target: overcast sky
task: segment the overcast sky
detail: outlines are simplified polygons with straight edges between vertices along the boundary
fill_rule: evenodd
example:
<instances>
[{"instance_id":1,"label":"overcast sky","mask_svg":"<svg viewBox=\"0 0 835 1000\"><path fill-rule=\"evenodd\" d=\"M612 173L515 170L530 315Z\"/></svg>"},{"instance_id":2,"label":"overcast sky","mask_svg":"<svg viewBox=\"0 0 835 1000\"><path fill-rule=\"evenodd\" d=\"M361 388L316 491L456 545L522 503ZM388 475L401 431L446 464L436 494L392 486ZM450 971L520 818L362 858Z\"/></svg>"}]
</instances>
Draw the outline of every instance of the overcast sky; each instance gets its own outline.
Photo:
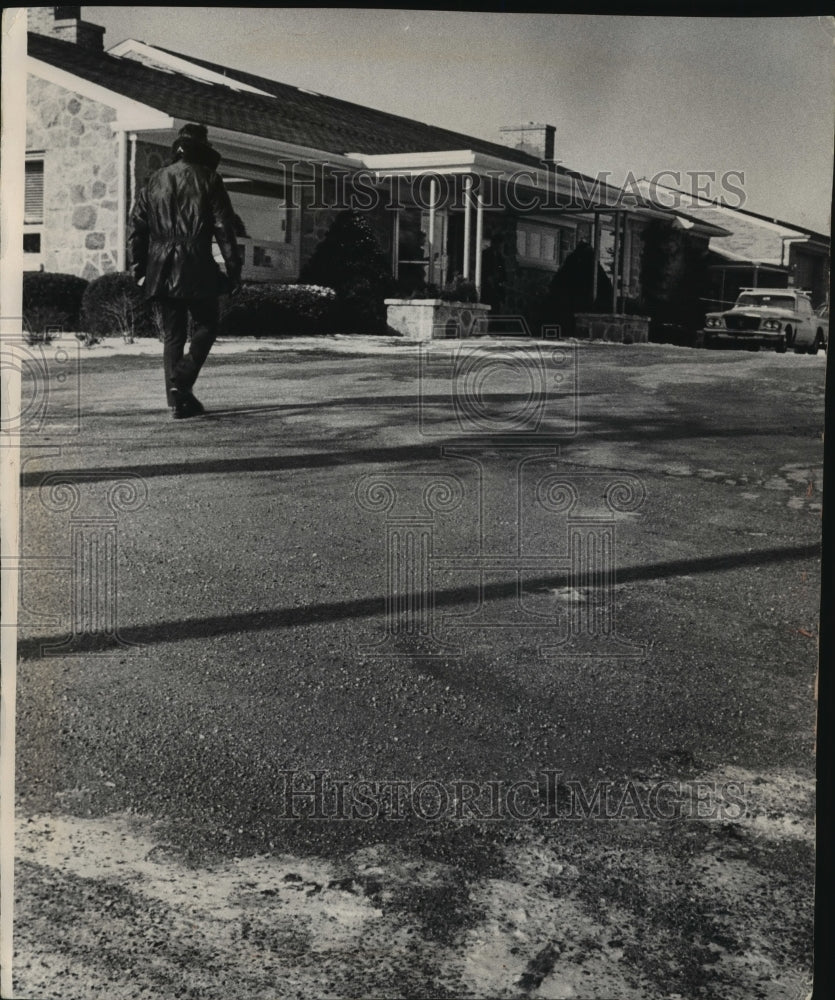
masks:
<instances>
[{"instance_id":1,"label":"overcast sky","mask_svg":"<svg viewBox=\"0 0 835 1000\"><path fill-rule=\"evenodd\" d=\"M569 167L591 174L609 170L615 183L625 182L628 172L649 177L660 171L744 171L747 208L822 231L829 232L835 122L835 23L832 18L674 18L444 12L418 10L84 6L81 16L106 27L106 47L130 37L497 142L499 126L537 120L557 126L556 157Z\"/></svg>"}]
</instances>

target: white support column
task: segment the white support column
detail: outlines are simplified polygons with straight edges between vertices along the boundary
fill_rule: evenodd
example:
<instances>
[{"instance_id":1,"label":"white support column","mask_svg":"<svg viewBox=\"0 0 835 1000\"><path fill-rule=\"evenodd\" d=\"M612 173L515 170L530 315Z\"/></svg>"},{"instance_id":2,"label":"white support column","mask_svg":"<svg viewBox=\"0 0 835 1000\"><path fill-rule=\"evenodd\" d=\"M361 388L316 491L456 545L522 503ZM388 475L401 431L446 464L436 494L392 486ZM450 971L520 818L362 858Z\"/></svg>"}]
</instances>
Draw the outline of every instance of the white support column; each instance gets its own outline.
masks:
<instances>
[{"instance_id":1,"label":"white support column","mask_svg":"<svg viewBox=\"0 0 835 1000\"><path fill-rule=\"evenodd\" d=\"M427 281L430 285L434 282L435 260L435 236L437 189L437 181L434 176L430 178L430 195L428 233L428 251L429 259L427 275Z\"/></svg>"},{"instance_id":2,"label":"white support column","mask_svg":"<svg viewBox=\"0 0 835 1000\"><path fill-rule=\"evenodd\" d=\"M118 145L117 160L118 164L117 191L117 231L116 262L118 271L125 271L126 265L127 216L131 208L127 202L127 176L130 166L128 159L127 139L125 131L119 131L118 136Z\"/></svg>"},{"instance_id":3,"label":"white support column","mask_svg":"<svg viewBox=\"0 0 835 1000\"><path fill-rule=\"evenodd\" d=\"M613 314L618 314L619 288L619 269L621 257L622 225L623 220L621 212L614 212L614 240L612 274L612 281L613 289L612 296L613 300L612 307Z\"/></svg>"},{"instance_id":4,"label":"white support column","mask_svg":"<svg viewBox=\"0 0 835 1000\"><path fill-rule=\"evenodd\" d=\"M130 146L128 179L129 181L129 204L128 211L132 212L135 203L136 195L136 165L137 137L136 133L131 133L129 137Z\"/></svg>"},{"instance_id":5,"label":"white support column","mask_svg":"<svg viewBox=\"0 0 835 1000\"><path fill-rule=\"evenodd\" d=\"M481 291L482 269L482 249L483 227L483 203L479 194L475 195L477 209L476 220L476 233L475 240L476 244L475 267L475 283L479 296Z\"/></svg>"},{"instance_id":6,"label":"white support column","mask_svg":"<svg viewBox=\"0 0 835 1000\"><path fill-rule=\"evenodd\" d=\"M394 210L393 221L392 244L392 274L396 280L399 276L399 250L400 228L400 208Z\"/></svg>"},{"instance_id":7,"label":"white support column","mask_svg":"<svg viewBox=\"0 0 835 1000\"><path fill-rule=\"evenodd\" d=\"M464 231L463 262L463 278L468 280L470 273L471 237L471 195L473 180L472 176L468 175L463 179Z\"/></svg>"},{"instance_id":8,"label":"white support column","mask_svg":"<svg viewBox=\"0 0 835 1000\"><path fill-rule=\"evenodd\" d=\"M625 300L631 288L632 258L632 228L630 224L630 216L625 213L623 225L623 256L621 266L621 292L622 300Z\"/></svg>"}]
</instances>

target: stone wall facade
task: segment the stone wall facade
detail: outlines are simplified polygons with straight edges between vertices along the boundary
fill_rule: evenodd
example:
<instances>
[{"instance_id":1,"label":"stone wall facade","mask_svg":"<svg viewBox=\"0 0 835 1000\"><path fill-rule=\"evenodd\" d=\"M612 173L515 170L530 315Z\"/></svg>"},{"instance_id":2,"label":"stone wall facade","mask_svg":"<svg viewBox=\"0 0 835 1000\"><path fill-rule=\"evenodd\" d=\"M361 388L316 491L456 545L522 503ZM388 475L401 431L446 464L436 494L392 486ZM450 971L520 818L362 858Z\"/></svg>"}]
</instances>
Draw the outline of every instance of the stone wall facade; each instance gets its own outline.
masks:
<instances>
[{"instance_id":1,"label":"stone wall facade","mask_svg":"<svg viewBox=\"0 0 835 1000\"><path fill-rule=\"evenodd\" d=\"M75 274L89 280L119 269L119 170L127 171L127 164L119 164L119 142L111 123L117 118L114 109L49 82L29 76L27 93L27 154L42 154L44 162L44 207L40 258L46 271Z\"/></svg>"}]
</instances>

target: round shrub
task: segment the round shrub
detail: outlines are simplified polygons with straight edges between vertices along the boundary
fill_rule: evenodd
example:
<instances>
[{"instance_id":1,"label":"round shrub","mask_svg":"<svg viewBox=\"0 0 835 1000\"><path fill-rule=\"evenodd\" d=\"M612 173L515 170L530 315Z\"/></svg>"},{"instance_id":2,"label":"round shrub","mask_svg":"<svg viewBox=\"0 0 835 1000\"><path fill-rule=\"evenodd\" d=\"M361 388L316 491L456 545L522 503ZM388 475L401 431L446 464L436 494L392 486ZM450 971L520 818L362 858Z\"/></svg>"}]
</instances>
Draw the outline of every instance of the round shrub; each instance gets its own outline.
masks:
<instances>
[{"instance_id":1,"label":"round shrub","mask_svg":"<svg viewBox=\"0 0 835 1000\"><path fill-rule=\"evenodd\" d=\"M333 289L314 285L271 283L244 284L239 293L225 302L221 317L221 330L223 334L235 336L276 337L296 335L324 335L334 331L334 310L336 297Z\"/></svg>"},{"instance_id":2,"label":"round shrub","mask_svg":"<svg viewBox=\"0 0 835 1000\"><path fill-rule=\"evenodd\" d=\"M158 337L158 330L154 321L150 304L129 274L125 272L114 272L92 280L84 293L82 305L82 318L86 331L99 336L118 335L129 337Z\"/></svg>"},{"instance_id":3,"label":"round shrub","mask_svg":"<svg viewBox=\"0 0 835 1000\"><path fill-rule=\"evenodd\" d=\"M82 298L89 283L84 279L70 274L47 272L27 272L23 274L22 295L22 306L25 329L31 334L42 334L52 329L74 331L79 328L82 308Z\"/></svg>"}]
</instances>

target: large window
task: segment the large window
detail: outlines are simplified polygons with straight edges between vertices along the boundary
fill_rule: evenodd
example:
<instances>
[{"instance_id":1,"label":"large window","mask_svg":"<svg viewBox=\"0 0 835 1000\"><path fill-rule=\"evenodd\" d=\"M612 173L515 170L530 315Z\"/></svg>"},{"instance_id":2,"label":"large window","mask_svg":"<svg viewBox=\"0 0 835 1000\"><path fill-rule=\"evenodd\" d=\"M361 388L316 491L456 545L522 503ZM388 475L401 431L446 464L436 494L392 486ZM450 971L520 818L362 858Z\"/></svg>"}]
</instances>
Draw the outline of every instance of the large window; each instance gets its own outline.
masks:
<instances>
[{"instance_id":1,"label":"large window","mask_svg":"<svg viewBox=\"0 0 835 1000\"><path fill-rule=\"evenodd\" d=\"M251 190L257 186L253 183L247 184L238 182L234 179L226 182L233 208L237 217L236 223L239 229L238 236L255 240L287 243L291 242L291 233L289 215L286 200L283 196L271 193L267 194Z\"/></svg>"},{"instance_id":2,"label":"large window","mask_svg":"<svg viewBox=\"0 0 835 1000\"><path fill-rule=\"evenodd\" d=\"M520 221L517 226L517 254L520 264L552 270L557 270L576 245L576 232L573 227L563 226L554 226Z\"/></svg>"}]
</instances>

